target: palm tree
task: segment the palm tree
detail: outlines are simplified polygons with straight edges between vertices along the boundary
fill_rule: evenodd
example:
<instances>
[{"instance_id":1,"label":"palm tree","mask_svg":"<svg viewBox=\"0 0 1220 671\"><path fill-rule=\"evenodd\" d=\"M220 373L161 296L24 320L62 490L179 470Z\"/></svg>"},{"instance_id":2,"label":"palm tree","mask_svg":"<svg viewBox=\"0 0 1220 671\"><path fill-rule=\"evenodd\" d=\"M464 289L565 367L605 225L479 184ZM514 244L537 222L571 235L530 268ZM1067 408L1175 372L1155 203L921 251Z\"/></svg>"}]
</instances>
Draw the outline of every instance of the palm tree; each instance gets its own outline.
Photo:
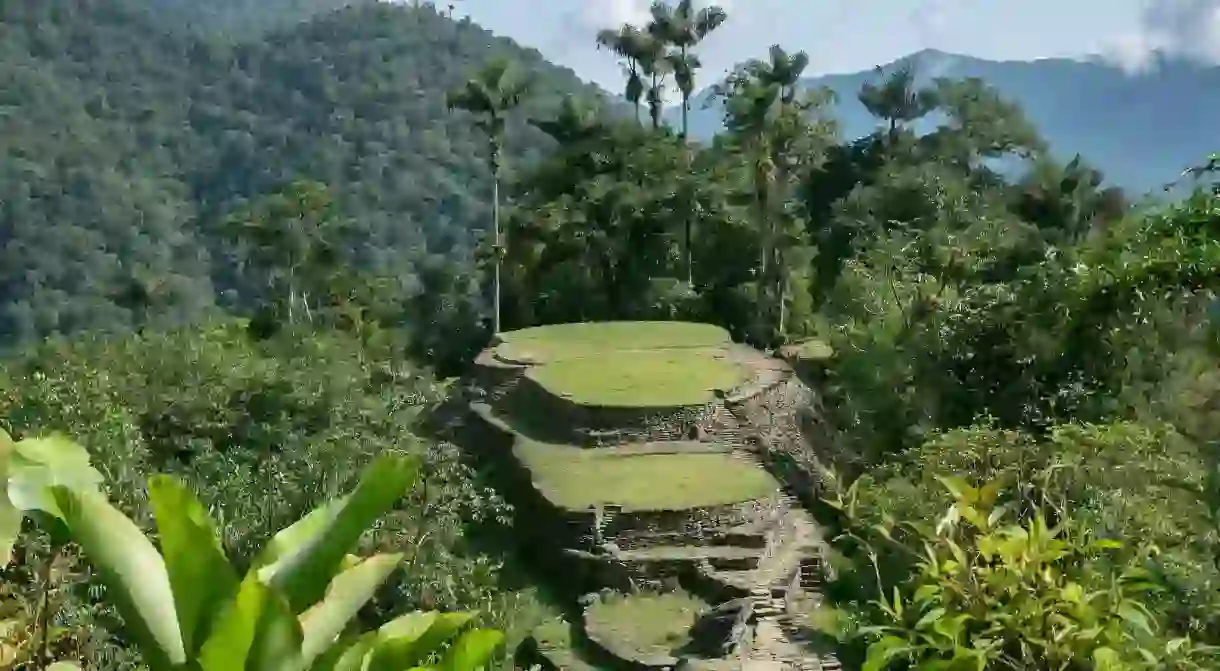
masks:
<instances>
[{"instance_id":1,"label":"palm tree","mask_svg":"<svg viewBox=\"0 0 1220 671\"><path fill-rule=\"evenodd\" d=\"M652 128L656 130L660 129L664 105L664 97L665 79L670 70L670 64L666 54L666 44L656 31L653 24L650 24L640 45L639 62L642 73L649 78L649 85L646 92L646 96Z\"/></svg>"},{"instance_id":2,"label":"palm tree","mask_svg":"<svg viewBox=\"0 0 1220 671\"><path fill-rule=\"evenodd\" d=\"M907 61L899 66L887 76L879 65L876 69L880 84L867 83L863 85L858 95L858 99L873 116L888 123L888 131L886 147L892 153L897 141L897 134L899 127L924 117L939 105L938 95L934 89L921 89L916 86L917 72L914 61Z\"/></svg>"},{"instance_id":3,"label":"palm tree","mask_svg":"<svg viewBox=\"0 0 1220 671\"><path fill-rule=\"evenodd\" d=\"M681 136L684 141L688 138L690 100L695 87L695 73L702 64L692 51L707 35L721 26L727 18L727 14L721 7L714 5L695 11L692 0L682 0L674 8L663 2L654 2L651 9L652 15L651 31L667 44L676 47L676 51L670 52L666 57L681 95ZM689 203L684 219L684 254L688 285L693 284L692 233L693 223Z\"/></svg>"},{"instance_id":4,"label":"palm tree","mask_svg":"<svg viewBox=\"0 0 1220 671\"><path fill-rule=\"evenodd\" d=\"M504 255L500 223L500 180L501 156L504 140L506 118L513 109L519 106L529 89L530 83L527 79L518 76L511 61L498 59L488 64L473 78L467 81L463 87L449 93L447 103L449 108L464 110L476 116L476 124L487 134L489 142L489 160L493 178L493 217L494 289L493 308L494 332L499 333L501 329L501 266Z\"/></svg>"},{"instance_id":5,"label":"palm tree","mask_svg":"<svg viewBox=\"0 0 1220 671\"><path fill-rule=\"evenodd\" d=\"M627 78L624 96L634 105L636 121L640 121L639 108L644 95L644 77L642 61L647 55L649 40L648 36L639 28L630 24L624 24L617 29L606 29L598 32L597 41L599 48L607 48L625 60Z\"/></svg>"},{"instance_id":6,"label":"palm tree","mask_svg":"<svg viewBox=\"0 0 1220 671\"><path fill-rule=\"evenodd\" d=\"M800 98L800 80L810 61L805 52L789 53L776 45L771 47L768 60L751 60L738 69L723 85L716 88L717 93L726 98L726 119L729 130L740 139L750 159L754 207L760 234L760 253L758 271L758 326L760 338L765 336L767 313L773 309L777 317L779 333L783 333L788 291L788 275L785 271L785 245L781 243L778 212L774 211L777 204L785 202L799 152L790 151L799 135L807 131L803 118L811 104Z\"/></svg>"},{"instance_id":7,"label":"palm tree","mask_svg":"<svg viewBox=\"0 0 1220 671\"><path fill-rule=\"evenodd\" d=\"M692 0L682 0L673 7L664 2L653 2L651 30L666 43L678 49L667 56L682 98L682 115L681 134L684 139L688 136L688 120L689 104L694 88L694 74L701 64L692 51L706 36L721 26L727 20L727 13L721 7L714 5L695 11Z\"/></svg>"},{"instance_id":8,"label":"palm tree","mask_svg":"<svg viewBox=\"0 0 1220 671\"><path fill-rule=\"evenodd\" d=\"M716 87L716 93L725 98L726 127L740 144L749 163L749 179L752 186L751 198L760 240L755 296L757 313L756 337L762 339L766 321L767 291L769 274L771 213L775 168L771 146L773 124L778 112L779 87L751 73L748 66L735 73L724 84Z\"/></svg>"},{"instance_id":9,"label":"palm tree","mask_svg":"<svg viewBox=\"0 0 1220 671\"><path fill-rule=\"evenodd\" d=\"M594 111L577 99L570 95L564 97L554 118L549 120L537 119L530 119L529 123L557 141L561 146L569 147L597 137L602 129Z\"/></svg>"}]
</instances>

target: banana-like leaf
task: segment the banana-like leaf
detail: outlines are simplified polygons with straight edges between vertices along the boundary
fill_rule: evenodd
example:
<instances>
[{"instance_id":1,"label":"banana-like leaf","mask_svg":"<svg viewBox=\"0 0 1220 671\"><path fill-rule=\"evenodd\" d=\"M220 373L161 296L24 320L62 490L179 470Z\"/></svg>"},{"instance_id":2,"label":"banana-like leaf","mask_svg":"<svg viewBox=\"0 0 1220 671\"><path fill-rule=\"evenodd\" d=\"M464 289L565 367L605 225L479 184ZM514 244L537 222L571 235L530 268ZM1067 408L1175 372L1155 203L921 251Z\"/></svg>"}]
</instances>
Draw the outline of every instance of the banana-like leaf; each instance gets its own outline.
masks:
<instances>
[{"instance_id":1,"label":"banana-like leaf","mask_svg":"<svg viewBox=\"0 0 1220 671\"><path fill-rule=\"evenodd\" d=\"M217 537L212 519L193 494L179 480L166 476L154 476L148 483L149 500L155 516L162 551L172 590L184 647L189 656L193 656L208 635L208 630L215 618L217 609L237 592L238 578L223 551Z\"/></svg>"},{"instance_id":2,"label":"banana-like leaf","mask_svg":"<svg viewBox=\"0 0 1220 671\"><path fill-rule=\"evenodd\" d=\"M366 659L376 642L376 632L370 632L355 636L351 636L341 639L332 645L327 651L317 658L309 669L313 671L367 671Z\"/></svg>"},{"instance_id":3,"label":"banana-like leaf","mask_svg":"<svg viewBox=\"0 0 1220 671\"><path fill-rule=\"evenodd\" d=\"M327 586L348 553L357 543L361 535L398 501L414 483L417 467L415 460L384 452L366 468L358 485L334 515L307 537L299 540L299 545L271 563L257 570L259 577L287 598L293 612L301 612L318 601L325 593Z\"/></svg>"},{"instance_id":4,"label":"banana-like leaf","mask_svg":"<svg viewBox=\"0 0 1220 671\"><path fill-rule=\"evenodd\" d=\"M50 491L51 487L61 486L78 491L98 491L103 478L99 472L91 466L88 452L78 444L60 434L43 437L25 439L12 444L7 474L8 497L12 505L24 512L40 511L56 518L63 518L56 501Z\"/></svg>"},{"instance_id":5,"label":"banana-like leaf","mask_svg":"<svg viewBox=\"0 0 1220 671\"><path fill-rule=\"evenodd\" d=\"M286 598L269 587L264 591L265 596L254 641L244 671L289 671L300 668L298 663L303 637L301 627Z\"/></svg>"},{"instance_id":6,"label":"banana-like leaf","mask_svg":"<svg viewBox=\"0 0 1220 671\"><path fill-rule=\"evenodd\" d=\"M381 554L369 558L338 575L331 583L324 598L301 616L300 620L303 633L303 641L301 651L301 669L307 668L315 659L333 645L350 621L375 593L401 561L402 554Z\"/></svg>"},{"instance_id":7,"label":"banana-like leaf","mask_svg":"<svg viewBox=\"0 0 1220 671\"><path fill-rule=\"evenodd\" d=\"M11 437L0 428L0 568L7 566L11 560L13 547L20 531L23 515L19 508L13 505L8 495L9 465L15 448Z\"/></svg>"},{"instance_id":8,"label":"banana-like leaf","mask_svg":"<svg viewBox=\"0 0 1220 671\"><path fill-rule=\"evenodd\" d=\"M367 671L400 671L425 664L432 655L439 652L445 644L450 642L473 618L473 614L461 613L412 612L384 624L377 632L377 641L372 653Z\"/></svg>"},{"instance_id":9,"label":"banana-like leaf","mask_svg":"<svg viewBox=\"0 0 1220 671\"><path fill-rule=\"evenodd\" d=\"M228 671L245 668L253 646L264 608L269 597L269 589L251 574L240 585L237 592L222 608L211 625L209 637L200 645L197 662L200 671Z\"/></svg>"},{"instance_id":10,"label":"banana-like leaf","mask_svg":"<svg viewBox=\"0 0 1220 671\"><path fill-rule=\"evenodd\" d=\"M438 666L441 671L476 671L487 668L499 652L504 642L504 634L496 630L479 628L466 631L450 648Z\"/></svg>"},{"instance_id":11,"label":"banana-like leaf","mask_svg":"<svg viewBox=\"0 0 1220 671\"><path fill-rule=\"evenodd\" d=\"M154 669L185 664L186 654L175 608L173 592L163 560L152 544L134 523L96 491L77 491L64 486L56 486L51 491L56 505L72 539L80 545L90 563L98 570L108 589L108 594L118 608L126 626L140 644L145 661Z\"/></svg>"},{"instance_id":12,"label":"banana-like leaf","mask_svg":"<svg viewBox=\"0 0 1220 671\"><path fill-rule=\"evenodd\" d=\"M320 505L308 513L298 521L276 533L259 554L251 566L252 569L260 569L272 565L297 551L331 522L349 499L348 494ZM264 578L271 573L264 573Z\"/></svg>"}]
</instances>

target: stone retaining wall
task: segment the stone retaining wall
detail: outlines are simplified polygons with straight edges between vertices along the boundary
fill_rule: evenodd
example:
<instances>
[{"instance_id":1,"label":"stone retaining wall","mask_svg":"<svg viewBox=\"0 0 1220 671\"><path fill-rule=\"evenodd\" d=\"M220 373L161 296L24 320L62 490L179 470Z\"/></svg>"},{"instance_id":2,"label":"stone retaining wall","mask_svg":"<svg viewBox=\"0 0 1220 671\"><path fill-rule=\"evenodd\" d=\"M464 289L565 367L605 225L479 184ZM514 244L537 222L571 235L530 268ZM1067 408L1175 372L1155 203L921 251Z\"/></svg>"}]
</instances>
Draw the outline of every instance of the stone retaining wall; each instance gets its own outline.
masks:
<instances>
[{"instance_id":1,"label":"stone retaining wall","mask_svg":"<svg viewBox=\"0 0 1220 671\"><path fill-rule=\"evenodd\" d=\"M711 411L712 403L690 406L645 408L592 406L575 403L555 395L526 374L513 386L505 399L506 407L529 412L532 417L545 417L547 421L547 440L592 447L633 442L652 442L686 440L696 426L701 424Z\"/></svg>"},{"instance_id":2,"label":"stone retaining wall","mask_svg":"<svg viewBox=\"0 0 1220 671\"><path fill-rule=\"evenodd\" d=\"M643 536L670 535L682 535L688 538L703 538L725 528L741 525L761 519L778 506L778 495L758 500L673 511L623 511L616 514L613 520L604 526L603 534L609 538L629 540Z\"/></svg>"},{"instance_id":3,"label":"stone retaining wall","mask_svg":"<svg viewBox=\"0 0 1220 671\"><path fill-rule=\"evenodd\" d=\"M505 364L496 360L492 350L486 350L477 357L473 366L475 383L487 396L493 396L499 393L503 393L517 384L528 368L524 366L520 366Z\"/></svg>"},{"instance_id":4,"label":"stone retaining wall","mask_svg":"<svg viewBox=\"0 0 1220 671\"><path fill-rule=\"evenodd\" d=\"M477 405L472 408L466 441L477 447L485 460L492 461L505 494L518 510L518 517L557 547L592 549L597 543L596 525L599 517L593 507L583 510L570 510L556 506L535 487L532 474L513 453L514 434L505 427L481 414ZM624 550L661 544L673 539L684 539L671 544L714 544L729 528L741 526L763 519L779 505L779 491L771 496L756 500L672 511L642 511L602 509L601 542L613 542Z\"/></svg>"}]
</instances>

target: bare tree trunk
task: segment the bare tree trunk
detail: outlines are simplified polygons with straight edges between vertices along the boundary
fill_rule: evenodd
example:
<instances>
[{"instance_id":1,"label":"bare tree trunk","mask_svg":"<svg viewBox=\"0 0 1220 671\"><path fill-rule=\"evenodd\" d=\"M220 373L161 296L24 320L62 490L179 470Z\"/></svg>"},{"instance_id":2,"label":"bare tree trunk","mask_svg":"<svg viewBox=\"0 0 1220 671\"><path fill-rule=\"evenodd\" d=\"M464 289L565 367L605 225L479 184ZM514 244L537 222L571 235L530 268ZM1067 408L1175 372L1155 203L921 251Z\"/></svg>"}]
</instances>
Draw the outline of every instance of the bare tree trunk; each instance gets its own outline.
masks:
<instances>
[{"instance_id":1,"label":"bare tree trunk","mask_svg":"<svg viewBox=\"0 0 1220 671\"><path fill-rule=\"evenodd\" d=\"M494 247L493 251L495 255L494 264L494 277L493 281L494 287L493 307L494 319L494 333L499 334L501 330L501 269L502 247L500 219L499 173L498 158L493 181L493 223Z\"/></svg>"}]
</instances>

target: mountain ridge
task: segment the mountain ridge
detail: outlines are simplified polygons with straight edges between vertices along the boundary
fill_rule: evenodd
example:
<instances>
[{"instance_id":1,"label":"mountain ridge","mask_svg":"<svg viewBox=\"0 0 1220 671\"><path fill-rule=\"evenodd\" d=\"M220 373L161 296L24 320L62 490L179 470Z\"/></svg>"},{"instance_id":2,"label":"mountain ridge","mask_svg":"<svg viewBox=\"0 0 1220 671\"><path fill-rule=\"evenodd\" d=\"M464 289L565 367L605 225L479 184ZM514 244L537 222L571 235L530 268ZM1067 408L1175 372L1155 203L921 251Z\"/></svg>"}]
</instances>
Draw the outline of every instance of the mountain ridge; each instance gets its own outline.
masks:
<instances>
[{"instance_id":1,"label":"mountain ridge","mask_svg":"<svg viewBox=\"0 0 1220 671\"><path fill-rule=\"evenodd\" d=\"M120 298L134 282L155 286L174 313L165 319L183 323L217 306L240 311L254 286L237 275L238 262L221 223L226 215L299 179L330 185L339 215L358 224L350 252L362 269L410 284L420 263L434 259L467 264L491 216L485 137L468 116L448 111L444 95L467 80L491 56L511 57L536 74L536 94L522 106L529 115L549 114L560 95L602 95L567 69L545 62L539 53L473 24L453 21L431 10L376 3L313 15L304 23L289 15L258 39L235 43L190 35L196 29L153 11L149 0L13 0L0 3L0 156L0 293L0 349L86 328L105 331L126 328L142 318ZM512 170L541 156L554 141L518 119L510 125L505 164Z\"/></svg>"},{"instance_id":2,"label":"mountain ridge","mask_svg":"<svg viewBox=\"0 0 1220 671\"><path fill-rule=\"evenodd\" d=\"M1220 145L1220 136L1208 110L1220 109L1220 67L1200 65L1156 53L1152 69L1134 74L1094 56L1084 58L1050 57L1027 61L1012 60L996 61L927 48L880 66L886 73L903 64L913 63L923 82L940 75L955 79L977 76L998 89L1003 96L1018 103L1043 134L1056 158L1067 159L1078 153L1106 174L1110 182L1137 192L1155 190ZM828 86L838 97L834 110L846 139L871 134L877 124L855 97L862 84L876 80L875 69L819 75L802 79L804 88ZM692 98L690 118L692 138L708 140L722 129L721 107L706 87ZM681 110L667 109L666 121L675 125Z\"/></svg>"}]
</instances>

